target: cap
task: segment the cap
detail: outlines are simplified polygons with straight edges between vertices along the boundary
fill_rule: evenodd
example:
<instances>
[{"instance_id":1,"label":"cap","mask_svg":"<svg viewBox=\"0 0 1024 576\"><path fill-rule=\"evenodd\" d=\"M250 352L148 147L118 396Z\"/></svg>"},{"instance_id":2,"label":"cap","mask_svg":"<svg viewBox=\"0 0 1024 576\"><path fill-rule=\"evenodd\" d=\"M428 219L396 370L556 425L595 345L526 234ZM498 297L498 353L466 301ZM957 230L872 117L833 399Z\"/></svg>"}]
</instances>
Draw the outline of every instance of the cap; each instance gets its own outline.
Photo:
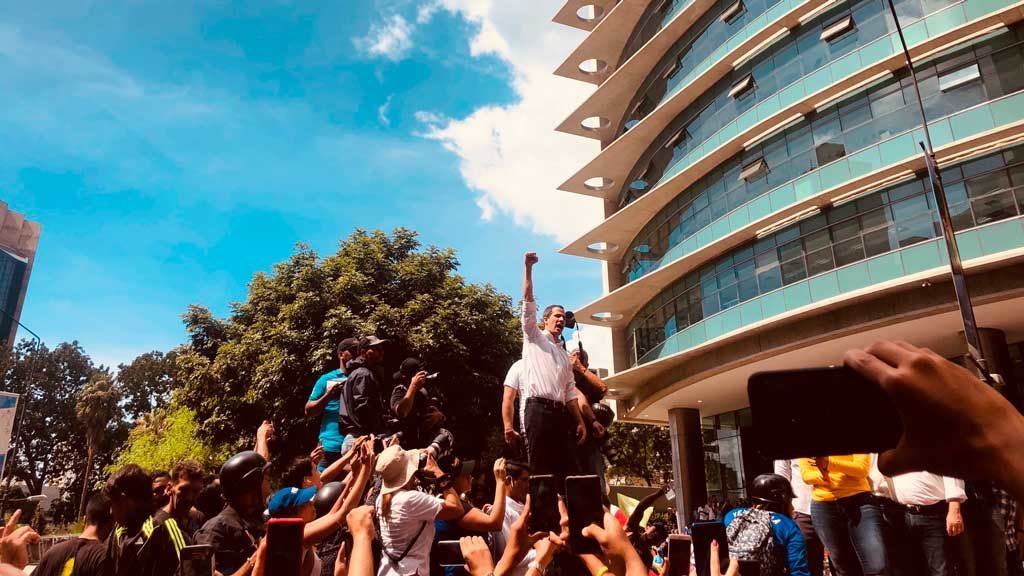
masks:
<instances>
[{"instance_id":1,"label":"cap","mask_svg":"<svg viewBox=\"0 0 1024 576\"><path fill-rule=\"evenodd\" d=\"M283 488L274 493L270 499L268 506L268 511L272 517L283 517L289 513L293 513L299 507L306 504L312 503L317 493L316 487L310 487L302 489L292 487L287 488Z\"/></svg>"},{"instance_id":2,"label":"cap","mask_svg":"<svg viewBox=\"0 0 1024 576\"><path fill-rule=\"evenodd\" d=\"M419 359L411 357L403 360L398 371L404 376L410 377L421 371L421 363Z\"/></svg>"},{"instance_id":3,"label":"cap","mask_svg":"<svg viewBox=\"0 0 1024 576\"><path fill-rule=\"evenodd\" d=\"M388 340L379 338L373 335L371 335L362 338L359 342L359 346L360 350L364 350L370 348L385 344Z\"/></svg>"},{"instance_id":4,"label":"cap","mask_svg":"<svg viewBox=\"0 0 1024 576\"><path fill-rule=\"evenodd\" d=\"M338 344L337 351L339 355L344 351L348 351L354 355L358 352L359 345L360 343L359 339L350 337L344 339Z\"/></svg>"}]
</instances>

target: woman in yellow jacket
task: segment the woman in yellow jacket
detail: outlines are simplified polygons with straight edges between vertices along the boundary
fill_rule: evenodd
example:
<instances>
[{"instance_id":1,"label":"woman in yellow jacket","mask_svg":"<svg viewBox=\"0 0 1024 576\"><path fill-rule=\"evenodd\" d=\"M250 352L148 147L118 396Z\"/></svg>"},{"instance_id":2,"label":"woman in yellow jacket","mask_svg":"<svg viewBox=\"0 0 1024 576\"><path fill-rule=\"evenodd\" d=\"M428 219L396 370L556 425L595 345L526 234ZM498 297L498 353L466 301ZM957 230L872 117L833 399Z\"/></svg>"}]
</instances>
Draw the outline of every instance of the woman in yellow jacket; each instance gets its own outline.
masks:
<instances>
[{"instance_id":1,"label":"woman in yellow jacket","mask_svg":"<svg viewBox=\"0 0 1024 576\"><path fill-rule=\"evenodd\" d=\"M811 512L814 528L826 548L839 576L846 576L861 573L865 576L888 575L887 552L883 541L881 510L874 500L868 478L871 462L870 454L855 454L801 459L799 463L803 480L813 487Z\"/></svg>"}]
</instances>

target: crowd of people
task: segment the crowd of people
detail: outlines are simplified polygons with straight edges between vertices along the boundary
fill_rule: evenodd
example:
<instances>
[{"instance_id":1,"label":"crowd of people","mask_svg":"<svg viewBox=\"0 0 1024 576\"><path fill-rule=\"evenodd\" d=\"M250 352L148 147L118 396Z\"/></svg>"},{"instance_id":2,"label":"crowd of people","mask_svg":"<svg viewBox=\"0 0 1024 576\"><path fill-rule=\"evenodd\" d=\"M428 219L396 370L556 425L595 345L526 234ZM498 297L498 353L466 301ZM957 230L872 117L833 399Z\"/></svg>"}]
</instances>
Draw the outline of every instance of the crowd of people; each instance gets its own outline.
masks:
<instances>
[{"instance_id":1,"label":"crowd of people","mask_svg":"<svg viewBox=\"0 0 1024 576\"><path fill-rule=\"evenodd\" d=\"M583 347L567 350L562 333L568 320L563 306L547 306L538 321L531 274L538 257L525 255L522 312L523 353L506 377L501 413L507 456L491 463L457 458L457 439L445 428L446 410L429 388L436 375L427 373L417 358L405 359L390 377L383 371L387 341L374 336L344 339L337 346L338 367L314 382L304 413L321 419L319 434L309 455L278 466L284 473L272 479L270 441L276 431L268 421L256 431L254 447L230 457L211 478L196 461L184 460L163 473L129 465L117 470L88 501L83 532L48 549L33 573L42 576L174 576L194 551L209 551L216 574L224 576L270 575L267 526L276 519L298 519L301 524L301 576L450 576L467 571L473 576L638 576L694 573L692 558L673 558L666 551L670 528L659 522L642 523L645 510L668 491L667 487L644 499L627 518L609 504L603 451L613 412L602 402L608 386L590 369ZM693 525L681 527L683 534L708 522L724 523L725 542L711 541L708 574L808 575L951 575L956 564L964 575L1015 575L1021 566L1016 540L1024 533L1024 522L1015 514L1014 498L1024 498L1024 418L1011 404L968 372L930 352L905 344L885 343L847 353L846 364L881 385L901 411L905 433L897 449L879 455L834 455L775 462L775 473L757 476L749 488L750 501L731 507L715 499L694 509ZM573 536L564 499L558 501L559 530L531 532L531 476L552 476L564 496L565 477L583 474L601 478L605 517ZM28 562L27 545L40 538L29 526L19 526L17 511L0 533L0 575L22 574ZM594 539L600 548L575 551L568 542L578 536ZM443 560L443 544L458 542L459 561ZM965 543L957 562L950 562L951 539ZM721 566L717 550L727 545L735 558Z\"/></svg>"}]
</instances>

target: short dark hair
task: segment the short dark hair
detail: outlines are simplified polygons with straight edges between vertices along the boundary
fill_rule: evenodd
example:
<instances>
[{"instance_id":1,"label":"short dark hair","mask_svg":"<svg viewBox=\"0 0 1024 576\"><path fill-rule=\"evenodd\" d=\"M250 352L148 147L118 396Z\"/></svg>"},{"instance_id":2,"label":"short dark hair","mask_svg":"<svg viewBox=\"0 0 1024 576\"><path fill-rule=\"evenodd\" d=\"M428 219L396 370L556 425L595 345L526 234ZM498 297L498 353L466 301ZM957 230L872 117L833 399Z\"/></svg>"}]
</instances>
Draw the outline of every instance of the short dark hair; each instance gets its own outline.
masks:
<instances>
[{"instance_id":1,"label":"short dark hair","mask_svg":"<svg viewBox=\"0 0 1024 576\"><path fill-rule=\"evenodd\" d=\"M164 478L170 479L173 477L168 472L163 470L155 471L150 473L151 481L155 481L159 479Z\"/></svg>"},{"instance_id":2,"label":"short dark hair","mask_svg":"<svg viewBox=\"0 0 1024 576\"><path fill-rule=\"evenodd\" d=\"M122 467L109 477L106 486L107 497L123 496L141 502L152 500L152 478L142 468L134 464L129 464Z\"/></svg>"},{"instance_id":3,"label":"short dark hair","mask_svg":"<svg viewBox=\"0 0 1024 576\"><path fill-rule=\"evenodd\" d=\"M506 463L506 470L508 475L513 478L520 478L526 474L530 474L530 467L527 463L518 461L508 460Z\"/></svg>"},{"instance_id":4,"label":"short dark hair","mask_svg":"<svg viewBox=\"0 0 1024 576\"><path fill-rule=\"evenodd\" d=\"M294 459L282 475L282 487L287 487L302 488L304 479L312 474L312 463L310 458L306 456L301 456Z\"/></svg>"},{"instance_id":5,"label":"short dark hair","mask_svg":"<svg viewBox=\"0 0 1024 576\"><path fill-rule=\"evenodd\" d=\"M114 521L111 513L109 497L101 491L93 494L88 501L85 514L86 520L86 525L98 526L112 523Z\"/></svg>"},{"instance_id":6,"label":"short dark hair","mask_svg":"<svg viewBox=\"0 0 1024 576\"><path fill-rule=\"evenodd\" d=\"M177 481L183 479L190 481L197 480L204 480L205 477L203 469L199 462L191 459L185 459L175 464L171 471L170 477L172 481Z\"/></svg>"},{"instance_id":7,"label":"short dark hair","mask_svg":"<svg viewBox=\"0 0 1024 576\"><path fill-rule=\"evenodd\" d=\"M561 308L565 312L565 307L561 305L557 304L553 304L545 307L542 314L542 318L545 319L549 317L555 308Z\"/></svg>"}]
</instances>

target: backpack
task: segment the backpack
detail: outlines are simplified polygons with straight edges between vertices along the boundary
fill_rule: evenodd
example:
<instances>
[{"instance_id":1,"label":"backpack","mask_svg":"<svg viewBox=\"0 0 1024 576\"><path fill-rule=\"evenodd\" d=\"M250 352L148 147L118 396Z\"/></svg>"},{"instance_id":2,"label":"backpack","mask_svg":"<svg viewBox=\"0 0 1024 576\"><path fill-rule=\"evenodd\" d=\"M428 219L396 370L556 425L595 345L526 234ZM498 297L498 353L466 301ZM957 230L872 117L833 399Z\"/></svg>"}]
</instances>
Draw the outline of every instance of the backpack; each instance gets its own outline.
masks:
<instances>
[{"instance_id":1,"label":"backpack","mask_svg":"<svg viewBox=\"0 0 1024 576\"><path fill-rule=\"evenodd\" d=\"M736 556L739 561L747 563L756 564L760 567L759 574L763 576L773 576L783 573L778 561L779 557L775 542L771 512L750 508L736 513L726 529L730 554Z\"/></svg>"}]
</instances>

